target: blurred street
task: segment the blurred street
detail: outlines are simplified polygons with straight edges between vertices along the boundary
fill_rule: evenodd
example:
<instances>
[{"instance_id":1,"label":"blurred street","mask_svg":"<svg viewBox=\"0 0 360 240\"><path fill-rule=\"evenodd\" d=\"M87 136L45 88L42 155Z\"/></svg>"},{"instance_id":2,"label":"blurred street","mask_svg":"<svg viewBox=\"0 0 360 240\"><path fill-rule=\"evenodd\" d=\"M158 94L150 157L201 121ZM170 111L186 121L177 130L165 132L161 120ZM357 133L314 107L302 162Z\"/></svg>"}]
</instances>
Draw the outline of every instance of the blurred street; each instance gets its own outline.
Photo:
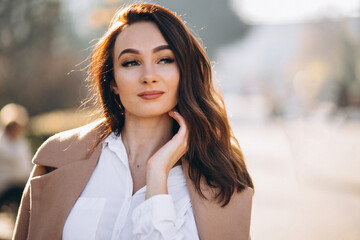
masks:
<instances>
[{"instance_id":1,"label":"blurred street","mask_svg":"<svg viewBox=\"0 0 360 240\"><path fill-rule=\"evenodd\" d=\"M251 231L252 239L283 240L333 240L360 240L360 151L359 147L360 137L360 122L348 123L340 119L327 122L320 119L306 119L289 122L281 121L263 124L245 124L233 122L233 129L243 149L249 170L252 175L255 186Z\"/></svg>"}]
</instances>

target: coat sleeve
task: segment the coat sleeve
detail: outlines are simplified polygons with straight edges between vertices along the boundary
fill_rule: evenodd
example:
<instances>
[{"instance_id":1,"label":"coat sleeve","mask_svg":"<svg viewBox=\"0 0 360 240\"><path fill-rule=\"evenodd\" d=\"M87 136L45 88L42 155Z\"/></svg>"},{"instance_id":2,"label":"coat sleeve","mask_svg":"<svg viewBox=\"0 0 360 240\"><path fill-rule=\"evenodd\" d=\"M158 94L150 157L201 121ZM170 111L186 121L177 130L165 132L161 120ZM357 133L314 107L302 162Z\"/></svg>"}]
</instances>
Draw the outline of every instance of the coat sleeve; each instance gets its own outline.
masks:
<instances>
[{"instance_id":1,"label":"coat sleeve","mask_svg":"<svg viewBox=\"0 0 360 240\"><path fill-rule=\"evenodd\" d=\"M219 239L226 240L250 240L250 230L251 214L253 194L253 189L249 187L245 188L243 191L234 193L229 203L225 207L221 207L214 198L215 192L206 183L203 178L201 181L200 186L204 195L208 200L201 197L197 192L194 185L187 174L188 166L187 162L183 161L184 172L188 187L190 196L192 202L194 214L200 238L203 240L215 240Z\"/></svg>"},{"instance_id":2,"label":"coat sleeve","mask_svg":"<svg viewBox=\"0 0 360 240\"><path fill-rule=\"evenodd\" d=\"M249 187L238 193L234 193L228 205L222 208L216 201L210 201L202 199L199 199L193 204L194 212L197 217L197 225L200 237L200 239L209 240L221 239L224 240L246 240L250 239L250 230L251 214L253 190ZM209 197L212 195L206 192L205 196Z\"/></svg>"},{"instance_id":3,"label":"coat sleeve","mask_svg":"<svg viewBox=\"0 0 360 240\"><path fill-rule=\"evenodd\" d=\"M30 181L32 178L43 174L46 173L46 169L44 167L37 165L35 165L32 171L25 187L23 193L18 213L17 217L13 234L13 240L23 240L27 239L30 220L31 209L30 202L31 197L30 194Z\"/></svg>"}]
</instances>

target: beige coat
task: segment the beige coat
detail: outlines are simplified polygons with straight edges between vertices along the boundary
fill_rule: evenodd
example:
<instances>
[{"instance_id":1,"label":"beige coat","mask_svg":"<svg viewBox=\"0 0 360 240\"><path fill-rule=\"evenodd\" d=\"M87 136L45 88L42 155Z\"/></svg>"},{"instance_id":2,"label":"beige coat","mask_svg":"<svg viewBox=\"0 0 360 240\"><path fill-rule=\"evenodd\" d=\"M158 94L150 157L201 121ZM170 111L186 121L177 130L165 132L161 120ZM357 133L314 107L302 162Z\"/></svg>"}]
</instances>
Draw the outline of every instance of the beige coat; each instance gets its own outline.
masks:
<instances>
[{"instance_id":1,"label":"beige coat","mask_svg":"<svg viewBox=\"0 0 360 240\"><path fill-rule=\"evenodd\" d=\"M13 239L18 240L28 239L33 240L61 239L64 224L70 211L87 183L98 161L103 144L98 144L90 155L86 156L87 151L92 148L98 139L102 130L98 121L80 128L58 134L48 139L39 149L33 159L35 166L26 186L20 208L14 232ZM215 201L206 201L199 196L187 175L188 164L183 161L183 167L189 191L199 235L202 240L245 240L249 239L250 220L253 190L249 187L240 193L235 193L227 207L221 208ZM202 182L202 187L205 191L206 196L211 196L211 190Z\"/></svg>"}]
</instances>

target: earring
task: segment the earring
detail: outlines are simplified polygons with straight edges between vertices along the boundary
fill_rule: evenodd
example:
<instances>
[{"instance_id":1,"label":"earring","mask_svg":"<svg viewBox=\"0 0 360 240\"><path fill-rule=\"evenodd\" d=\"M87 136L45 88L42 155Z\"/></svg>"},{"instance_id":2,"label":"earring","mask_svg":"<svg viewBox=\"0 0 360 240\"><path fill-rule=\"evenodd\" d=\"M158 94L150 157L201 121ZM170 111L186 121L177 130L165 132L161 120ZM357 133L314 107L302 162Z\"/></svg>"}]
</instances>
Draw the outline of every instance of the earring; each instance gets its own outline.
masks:
<instances>
[{"instance_id":1,"label":"earring","mask_svg":"<svg viewBox=\"0 0 360 240\"><path fill-rule=\"evenodd\" d=\"M114 100L119 107L121 115L124 115L124 107L121 105L123 104L121 104L117 101L117 97L115 95Z\"/></svg>"}]
</instances>

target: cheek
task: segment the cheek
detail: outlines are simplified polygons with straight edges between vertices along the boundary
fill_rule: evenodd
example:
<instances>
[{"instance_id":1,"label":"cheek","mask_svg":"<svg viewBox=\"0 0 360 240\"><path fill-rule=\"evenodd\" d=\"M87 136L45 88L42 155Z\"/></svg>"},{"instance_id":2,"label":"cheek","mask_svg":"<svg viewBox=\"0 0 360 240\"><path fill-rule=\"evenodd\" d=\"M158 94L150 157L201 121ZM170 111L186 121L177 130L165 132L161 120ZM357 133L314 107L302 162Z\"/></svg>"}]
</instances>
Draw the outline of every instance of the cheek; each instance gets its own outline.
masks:
<instances>
[{"instance_id":1,"label":"cheek","mask_svg":"<svg viewBox=\"0 0 360 240\"><path fill-rule=\"evenodd\" d=\"M178 91L179 81L173 81L168 84L169 96L170 100L169 98L169 103L174 104L174 102L178 103Z\"/></svg>"},{"instance_id":2,"label":"cheek","mask_svg":"<svg viewBox=\"0 0 360 240\"><path fill-rule=\"evenodd\" d=\"M174 94L176 98L177 99L178 99L178 95L179 83L179 79L176 79L178 80L174 83L173 88Z\"/></svg>"},{"instance_id":3,"label":"cheek","mask_svg":"<svg viewBox=\"0 0 360 240\"><path fill-rule=\"evenodd\" d=\"M180 79L180 75L178 70L177 68L170 72L169 73L167 80L168 78L168 87L171 92L177 97L178 90Z\"/></svg>"},{"instance_id":4,"label":"cheek","mask_svg":"<svg viewBox=\"0 0 360 240\"><path fill-rule=\"evenodd\" d=\"M122 72L117 72L115 76L115 80L118 91L118 93L120 96L129 94L129 93L133 92L136 86L136 85L133 80L134 78L133 74L126 73Z\"/></svg>"}]
</instances>

